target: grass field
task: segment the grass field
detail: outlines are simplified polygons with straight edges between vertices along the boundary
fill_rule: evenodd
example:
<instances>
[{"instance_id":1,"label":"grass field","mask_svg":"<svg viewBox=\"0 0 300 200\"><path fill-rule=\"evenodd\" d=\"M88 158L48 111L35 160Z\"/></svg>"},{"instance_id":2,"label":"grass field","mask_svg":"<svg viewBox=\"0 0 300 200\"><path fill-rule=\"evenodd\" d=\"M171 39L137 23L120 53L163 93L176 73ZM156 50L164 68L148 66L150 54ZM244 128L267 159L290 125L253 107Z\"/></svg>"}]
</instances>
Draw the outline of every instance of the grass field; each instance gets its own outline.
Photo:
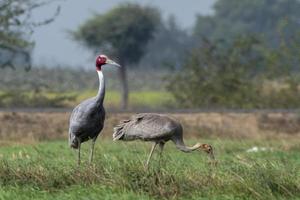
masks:
<instances>
[{"instance_id":1,"label":"grass field","mask_svg":"<svg viewBox=\"0 0 300 200\"><path fill-rule=\"evenodd\" d=\"M218 162L216 166L210 164L208 159L204 153L198 152L187 154L177 151L171 143L167 145L159 167L158 156L154 156L149 169L145 170L142 165L151 146L143 143L113 143L107 140L103 141L98 140L96 151L95 162L90 166L86 163L89 144L83 145L83 162L80 168L76 168L76 154L69 149L66 141L49 142L28 146L11 146L1 148L0 181L1 186L0 199L154 199L282 199L300 199L300 145L295 142L287 141L258 141L248 140L244 141L224 140L203 140L210 143L215 147L216 155ZM255 152L245 152L254 146L266 147L267 151ZM192 144L194 140L187 143Z\"/></svg>"},{"instance_id":2,"label":"grass field","mask_svg":"<svg viewBox=\"0 0 300 200\"><path fill-rule=\"evenodd\" d=\"M155 154L148 170L144 169L143 164L150 150L151 144L140 142L111 142L111 127L121 119L128 117L130 113L108 115L103 137L99 138L96 144L96 152L94 162L91 166L87 162L88 158L89 142L82 144L82 165L78 168L76 164L76 151L69 149L67 139L68 113L0 113L0 199L74 199L78 200L95 199L203 199L300 199L300 159L299 126L297 126L297 115L291 114L244 114L220 113L172 114L183 123L188 146L198 142L213 144L217 161L216 165L212 164L204 152L198 151L188 154L178 151L171 142L167 144L161 162L157 154ZM246 152L254 147L258 147L258 152Z\"/></svg>"}]
</instances>

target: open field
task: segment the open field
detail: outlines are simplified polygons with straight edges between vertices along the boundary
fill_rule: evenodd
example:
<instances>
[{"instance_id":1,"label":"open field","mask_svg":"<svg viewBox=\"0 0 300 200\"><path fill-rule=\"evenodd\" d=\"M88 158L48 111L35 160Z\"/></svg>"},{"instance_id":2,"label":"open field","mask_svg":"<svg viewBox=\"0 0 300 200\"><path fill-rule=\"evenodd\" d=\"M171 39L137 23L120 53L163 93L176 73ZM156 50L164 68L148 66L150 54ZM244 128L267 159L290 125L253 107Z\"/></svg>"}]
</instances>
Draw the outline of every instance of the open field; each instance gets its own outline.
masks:
<instances>
[{"instance_id":1,"label":"open field","mask_svg":"<svg viewBox=\"0 0 300 200\"><path fill-rule=\"evenodd\" d=\"M67 146L67 142L50 142L27 146L20 146L2 147L1 152L0 181L1 186L0 199L139 199L150 199L154 198L161 199L250 199L295 199L300 198L300 173L299 143L283 141L255 141L249 140L242 142L238 140L204 140L215 145L218 164L214 167L209 164L205 154L197 152L187 155L176 150L172 144L167 144L160 166L158 166L158 155L155 156L148 171L144 170L142 165L151 146L141 143L115 143L105 140L97 143L95 161L93 165L89 166L84 162L80 168L76 168L75 155ZM268 147L267 151L247 153L246 150L255 146ZM83 145L83 159L87 160L88 145ZM188 141L190 145L194 141Z\"/></svg>"},{"instance_id":2,"label":"open field","mask_svg":"<svg viewBox=\"0 0 300 200\"><path fill-rule=\"evenodd\" d=\"M87 165L89 142L83 144L82 157L83 162L80 168L76 168L76 152L71 150L68 146L67 137L68 119L69 113L0 113L1 124L0 129L0 199L125 199L300 199L300 128L298 115L286 113L268 114L256 113L252 114L214 113L171 114L184 123L186 143L190 145L197 141L208 143L214 146L217 161L217 165L212 165L204 153L199 151L188 154L178 151L171 142L167 144L160 163L156 153L148 170L144 169L142 165L145 160L150 149L150 143L135 142L125 143L111 141L112 128L119 120L128 117L131 113L115 114L108 114L103 136L97 141L96 148L95 162L91 166Z\"/></svg>"}]
</instances>

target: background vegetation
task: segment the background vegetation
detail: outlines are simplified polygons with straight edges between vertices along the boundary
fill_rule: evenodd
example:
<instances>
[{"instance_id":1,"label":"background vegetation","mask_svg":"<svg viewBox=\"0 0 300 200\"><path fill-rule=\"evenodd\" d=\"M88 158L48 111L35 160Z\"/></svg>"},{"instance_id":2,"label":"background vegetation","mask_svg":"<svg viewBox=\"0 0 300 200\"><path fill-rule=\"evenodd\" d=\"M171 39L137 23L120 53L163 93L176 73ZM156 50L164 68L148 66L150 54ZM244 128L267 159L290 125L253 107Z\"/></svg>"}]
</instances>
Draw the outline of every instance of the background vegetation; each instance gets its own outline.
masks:
<instances>
[{"instance_id":1,"label":"background vegetation","mask_svg":"<svg viewBox=\"0 0 300 200\"><path fill-rule=\"evenodd\" d=\"M207 16L198 16L192 32L183 29L176 23L176 19L171 16L167 19L161 19L159 10L153 7L141 6L137 4L123 4L102 15L96 15L72 33L75 40L83 44L94 52L98 52L104 49L119 59L129 69L128 86L126 82L127 78L126 71L120 71L122 84L118 83L115 71L107 71L108 89L108 98L112 97L117 99L107 99L108 106L117 107L117 103L122 102L125 109L127 91L128 87L134 93L130 96L129 108L186 108L299 108L299 103L300 30L299 1L294 0L288 1L248 0L244 1L232 0L221 0L216 2L213 15ZM2 69L0 75L0 106L36 107L67 107L72 106L89 94L93 96L97 86L97 78L92 76L93 70L74 69L62 67L50 69L40 67L27 73L21 70L13 71ZM20 50L33 43L27 39L21 30L33 29L35 24L30 21L16 23L20 17L35 8L43 5L47 2L35 4L30 1L26 1L22 4L20 11L13 7L12 1L8 1L2 4L1 24L2 36L1 41L14 41L11 46L16 45ZM14 21L18 29L10 28L10 21ZM6 36L14 37L19 39L5 40ZM126 91L118 95L113 95L122 89ZM141 102L137 103L135 99L145 99ZM14 63L15 68L24 67ZM111 30L103 32L101 27ZM54 19L50 18L45 24ZM9 8L11 15L7 14ZM158 98L152 99L153 95ZM123 13L129 16L124 17Z\"/></svg>"},{"instance_id":2,"label":"background vegetation","mask_svg":"<svg viewBox=\"0 0 300 200\"><path fill-rule=\"evenodd\" d=\"M55 68L34 68L27 72L21 69L16 70L8 69L4 69L0 75L0 107L36 107L40 108L45 107L71 107L85 99L95 95L97 93L98 81L97 75L94 70ZM131 90L129 97L129 109L153 109L174 108L176 103L173 96L162 87L167 83L164 77L168 75L169 71L165 70L155 71L136 70L129 72L129 86ZM107 90L105 102L107 108L118 109L121 102L120 83L116 71L104 70L106 77L106 84Z\"/></svg>"},{"instance_id":3,"label":"background vegetation","mask_svg":"<svg viewBox=\"0 0 300 200\"><path fill-rule=\"evenodd\" d=\"M24 68L28 71L31 67L31 58L30 54L34 46L34 41L30 41L30 37L36 27L44 25L51 23L54 19L60 12L60 7L58 7L54 13L54 15L45 20L41 21L36 21L32 19L32 12L37 9L50 3L50 1L42 0L32 1L34 0L4 0L0 2L0 69L7 67L13 68L20 67Z\"/></svg>"},{"instance_id":4,"label":"background vegetation","mask_svg":"<svg viewBox=\"0 0 300 200\"><path fill-rule=\"evenodd\" d=\"M244 35L236 38L230 41L221 41L213 42L209 40L203 40L200 48L194 49L184 66L183 70L179 73L175 73L169 80L168 87L180 105L191 108L195 107L208 108L295 108L299 107L299 78L298 69L300 62L298 54L299 44L298 38L292 42L298 46L293 51L292 46L287 47L283 44L275 49L266 46L256 37Z\"/></svg>"},{"instance_id":5,"label":"background vegetation","mask_svg":"<svg viewBox=\"0 0 300 200\"><path fill-rule=\"evenodd\" d=\"M74 39L95 52L99 52L99 49L106 52L110 56L117 58L117 62L122 66L119 70L122 89L122 96L121 107L126 110L128 103L128 85L126 68L130 64L135 64L140 61L141 58L145 52L145 48L144 48L153 36L154 31L160 22L160 14L158 9L147 6L143 7L137 4L127 3L119 6L113 9L104 15L95 15L72 34Z\"/></svg>"}]
</instances>

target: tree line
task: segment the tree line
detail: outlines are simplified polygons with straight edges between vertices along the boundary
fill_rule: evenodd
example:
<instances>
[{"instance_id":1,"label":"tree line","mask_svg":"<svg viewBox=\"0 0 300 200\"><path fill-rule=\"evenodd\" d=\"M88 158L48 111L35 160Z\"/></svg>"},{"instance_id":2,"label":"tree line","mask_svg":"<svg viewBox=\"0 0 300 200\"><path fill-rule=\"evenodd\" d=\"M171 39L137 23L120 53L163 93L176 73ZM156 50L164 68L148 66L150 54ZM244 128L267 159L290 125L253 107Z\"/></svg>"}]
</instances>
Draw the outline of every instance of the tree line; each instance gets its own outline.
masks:
<instances>
[{"instance_id":1,"label":"tree line","mask_svg":"<svg viewBox=\"0 0 300 200\"><path fill-rule=\"evenodd\" d=\"M214 6L214 14L210 16L198 16L193 35L198 39L199 45L191 51L180 73L175 73L169 80L168 88L175 96L179 104L185 107L226 108L296 108L300 106L299 78L300 64L300 2L296 0L285 1L275 0L247 0L243 1L233 0L218 0Z\"/></svg>"},{"instance_id":2,"label":"tree line","mask_svg":"<svg viewBox=\"0 0 300 200\"><path fill-rule=\"evenodd\" d=\"M186 107L215 107L238 108L263 108L268 107L275 108L279 107L288 108L299 106L298 76L293 74L299 73L300 55L300 2L296 0L285 1L277 0L218 0L214 6L214 14L209 16L198 16L192 33L183 30L176 24L176 20L172 17L167 21L161 20L158 10L152 7L143 7L133 4L123 4L104 15L96 15L73 33L77 41L81 41L86 46L94 51L107 48L116 52L115 55L119 56L123 63L132 67L139 63L141 67L171 67L175 71L168 79L167 89L172 92L181 106ZM268 86L275 82L279 82L278 87ZM124 102L126 102L127 87L124 94ZM132 16L135 21L130 21ZM125 79L122 85L126 85ZM145 45L150 41L150 45ZM126 107L126 103L122 106Z\"/></svg>"}]
</instances>

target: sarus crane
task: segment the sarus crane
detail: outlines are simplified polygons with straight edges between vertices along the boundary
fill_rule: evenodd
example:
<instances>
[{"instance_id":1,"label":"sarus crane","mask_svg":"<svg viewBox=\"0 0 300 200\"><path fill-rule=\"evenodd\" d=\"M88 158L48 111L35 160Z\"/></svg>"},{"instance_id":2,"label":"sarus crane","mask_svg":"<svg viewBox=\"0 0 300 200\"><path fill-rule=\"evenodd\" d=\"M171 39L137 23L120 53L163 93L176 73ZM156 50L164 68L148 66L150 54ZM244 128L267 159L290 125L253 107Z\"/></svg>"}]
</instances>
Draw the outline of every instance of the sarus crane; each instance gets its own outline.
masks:
<instances>
[{"instance_id":1,"label":"sarus crane","mask_svg":"<svg viewBox=\"0 0 300 200\"><path fill-rule=\"evenodd\" d=\"M165 144L169 140L173 141L178 149L186 153L191 152L195 150L201 150L205 151L209 155L211 159L214 159L214 155L212 146L208 144L204 144L198 143L192 147L188 147L184 144L183 137L183 130L182 126L179 122L172 118L165 115L152 113L141 113L132 116L131 119L125 120L115 127L114 126L113 141L117 140L130 141L135 140L150 141L154 142L146 163L146 168L148 165L154 150L158 144L160 148L160 156L162 152Z\"/></svg>"},{"instance_id":2,"label":"sarus crane","mask_svg":"<svg viewBox=\"0 0 300 200\"><path fill-rule=\"evenodd\" d=\"M109 65L120 67L120 65L115 62L111 60L105 55L99 55L96 59L96 70L98 74L99 80L99 87L98 91L97 96L85 100L75 107L72 113L70 118L69 133L69 145L73 148L78 150L78 166L80 163L80 147L82 143L91 139L92 141L90 151L89 159L89 163L91 163L93 158L94 148L95 142L98 136L102 130L104 125L105 115L105 110L103 106L103 103L105 95L105 84L104 77L102 71L102 67Z\"/></svg>"}]
</instances>

